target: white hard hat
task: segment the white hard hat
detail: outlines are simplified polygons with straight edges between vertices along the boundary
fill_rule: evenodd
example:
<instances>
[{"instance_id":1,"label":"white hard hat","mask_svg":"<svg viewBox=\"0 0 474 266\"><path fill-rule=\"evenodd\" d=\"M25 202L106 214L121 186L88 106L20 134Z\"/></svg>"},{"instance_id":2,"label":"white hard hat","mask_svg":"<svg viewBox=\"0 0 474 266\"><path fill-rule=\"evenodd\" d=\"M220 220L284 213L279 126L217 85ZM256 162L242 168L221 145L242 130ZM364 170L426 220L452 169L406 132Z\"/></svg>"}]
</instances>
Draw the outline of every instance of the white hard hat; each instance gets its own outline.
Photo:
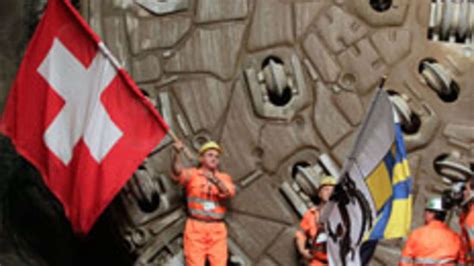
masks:
<instances>
[{"instance_id":1,"label":"white hard hat","mask_svg":"<svg viewBox=\"0 0 474 266\"><path fill-rule=\"evenodd\" d=\"M444 212L446 211L443 206L443 202L441 197L436 197L429 199L426 205L426 208L424 209L428 210L440 212Z\"/></svg>"}]
</instances>

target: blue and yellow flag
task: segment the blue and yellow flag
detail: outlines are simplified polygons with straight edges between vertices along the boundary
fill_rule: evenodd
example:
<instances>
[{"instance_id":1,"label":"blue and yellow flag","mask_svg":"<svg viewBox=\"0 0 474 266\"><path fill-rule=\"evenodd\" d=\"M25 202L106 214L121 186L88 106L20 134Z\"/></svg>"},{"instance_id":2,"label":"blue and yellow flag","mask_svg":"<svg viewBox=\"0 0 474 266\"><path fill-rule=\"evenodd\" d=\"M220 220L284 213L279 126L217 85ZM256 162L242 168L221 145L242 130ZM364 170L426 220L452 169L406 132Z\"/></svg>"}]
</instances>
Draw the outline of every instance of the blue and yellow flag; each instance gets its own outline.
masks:
<instances>
[{"instance_id":1,"label":"blue and yellow flag","mask_svg":"<svg viewBox=\"0 0 474 266\"><path fill-rule=\"evenodd\" d=\"M402 131L399 123L395 123L394 129L395 131L394 143L383 159L371 174L365 179L377 211L377 218L373 226L366 239L371 240L398 238L406 236L410 228L412 216L412 195L411 195L413 179L410 173Z\"/></svg>"},{"instance_id":2,"label":"blue and yellow flag","mask_svg":"<svg viewBox=\"0 0 474 266\"><path fill-rule=\"evenodd\" d=\"M374 249L376 240L402 237L406 235L410 229L412 213L412 178L410 174L406 151L400 125L395 122L397 118L396 111L393 107L388 94L380 87L376 92L357 135L352 148L346 159L333 196L322 210L321 220L325 225L329 236L328 241L329 265L361 265L367 262L371 252L366 252ZM363 257L360 256L361 244L368 240L372 240L362 250Z\"/></svg>"}]
</instances>

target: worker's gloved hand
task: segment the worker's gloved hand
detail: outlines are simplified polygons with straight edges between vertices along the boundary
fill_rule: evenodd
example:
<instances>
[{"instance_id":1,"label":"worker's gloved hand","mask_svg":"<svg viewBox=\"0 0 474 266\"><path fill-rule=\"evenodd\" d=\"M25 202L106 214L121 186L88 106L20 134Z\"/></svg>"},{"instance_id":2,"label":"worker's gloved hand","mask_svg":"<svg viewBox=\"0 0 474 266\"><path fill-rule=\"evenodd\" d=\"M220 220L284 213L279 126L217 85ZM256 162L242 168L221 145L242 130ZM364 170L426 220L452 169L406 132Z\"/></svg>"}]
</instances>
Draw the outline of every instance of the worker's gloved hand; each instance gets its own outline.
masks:
<instances>
[{"instance_id":1,"label":"worker's gloved hand","mask_svg":"<svg viewBox=\"0 0 474 266\"><path fill-rule=\"evenodd\" d=\"M217 185L218 181L219 183L219 179L217 179L214 175L213 176L211 172L207 172L203 174L208 178L208 179L210 182Z\"/></svg>"},{"instance_id":2,"label":"worker's gloved hand","mask_svg":"<svg viewBox=\"0 0 474 266\"><path fill-rule=\"evenodd\" d=\"M308 260L312 260L313 256L310 251L311 250L305 249L299 252L301 253L301 254L304 259L310 261Z\"/></svg>"}]
</instances>

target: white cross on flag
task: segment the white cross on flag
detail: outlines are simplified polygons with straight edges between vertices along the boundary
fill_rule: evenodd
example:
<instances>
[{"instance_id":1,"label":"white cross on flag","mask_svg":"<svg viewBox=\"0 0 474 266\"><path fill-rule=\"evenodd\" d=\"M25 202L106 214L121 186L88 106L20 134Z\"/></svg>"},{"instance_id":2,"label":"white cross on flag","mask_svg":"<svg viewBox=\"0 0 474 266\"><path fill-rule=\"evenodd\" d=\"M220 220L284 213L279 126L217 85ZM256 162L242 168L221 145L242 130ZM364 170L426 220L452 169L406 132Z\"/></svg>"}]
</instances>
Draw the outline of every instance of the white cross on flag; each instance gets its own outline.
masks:
<instances>
[{"instance_id":1,"label":"white cross on flag","mask_svg":"<svg viewBox=\"0 0 474 266\"><path fill-rule=\"evenodd\" d=\"M27 49L15 81L11 89L0 125L1 131L11 138L18 152L33 164L41 173L46 184L63 205L66 215L70 220L75 232L86 234L100 214L120 190L139 165L167 133L168 127L149 101L145 99L135 84L108 51L100 39L89 27L67 0L50 0L46 10Z\"/></svg>"}]
</instances>

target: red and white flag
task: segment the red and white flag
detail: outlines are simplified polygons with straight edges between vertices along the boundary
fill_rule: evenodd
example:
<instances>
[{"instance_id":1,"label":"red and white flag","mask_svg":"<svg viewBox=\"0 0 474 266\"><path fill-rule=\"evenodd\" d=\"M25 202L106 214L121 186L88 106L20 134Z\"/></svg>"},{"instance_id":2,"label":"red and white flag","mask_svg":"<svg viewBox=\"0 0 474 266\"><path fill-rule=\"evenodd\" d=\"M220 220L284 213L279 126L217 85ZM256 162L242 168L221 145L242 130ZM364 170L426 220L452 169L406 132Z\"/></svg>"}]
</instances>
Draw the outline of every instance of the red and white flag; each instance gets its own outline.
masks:
<instances>
[{"instance_id":1,"label":"red and white flag","mask_svg":"<svg viewBox=\"0 0 474 266\"><path fill-rule=\"evenodd\" d=\"M120 190L149 153L155 148L166 134L169 129L152 105L141 93L136 85L108 51L102 41L89 27L67 0L50 0L46 10L26 51L15 81L11 89L0 125L1 131L11 138L18 152L33 164L41 173L46 184L60 201L76 232L86 234L100 214Z\"/></svg>"}]
</instances>

